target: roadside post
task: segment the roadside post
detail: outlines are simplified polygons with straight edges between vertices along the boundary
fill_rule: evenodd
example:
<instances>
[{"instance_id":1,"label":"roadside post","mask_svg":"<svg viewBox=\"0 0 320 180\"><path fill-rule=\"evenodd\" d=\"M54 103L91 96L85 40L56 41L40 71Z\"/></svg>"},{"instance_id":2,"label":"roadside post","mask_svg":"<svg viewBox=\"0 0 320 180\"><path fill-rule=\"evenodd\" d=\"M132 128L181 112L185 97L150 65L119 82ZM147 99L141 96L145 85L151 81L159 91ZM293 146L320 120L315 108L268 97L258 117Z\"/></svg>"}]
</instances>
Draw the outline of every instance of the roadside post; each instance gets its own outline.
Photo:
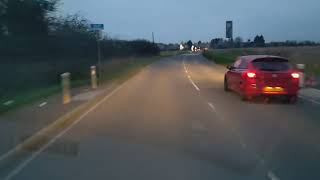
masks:
<instances>
[{"instance_id":1,"label":"roadside post","mask_svg":"<svg viewBox=\"0 0 320 180\"><path fill-rule=\"evenodd\" d=\"M96 66L91 66L91 81L92 89L97 89L97 76L96 73L97 75L96 70Z\"/></svg>"},{"instance_id":2,"label":"roadside post","mask_svg":"<svg viewBox=\"0 0 320 180\"><path fill-rule=\"evenodd\" d=\"M300 78L299 81L299 86L300 88L304 88L305 86L305 64L297 64L297 68L299 71Z\"/></svg>"},{"instance_id":3,"label":"roadside post","mask_svg":"<svg viewBox=\"0 0 320 180\"><path fill-rule=\"evenodd\" d=\"M94 31L96 36L97 44L98 67L99 74L98 75L101 80L102 73L102 69L101 56L101 52L100 41L103 40L103 36L104 24L90 24L90 27L91 31Z\"/></svg>"},{"instance_id":4,"label":"roadside post","mask_svg":"<svg viewBox=\"0 0 320 180\"><path fill-rule=\"evenodd\" d=\"M70 73L66 72L68 73L61 74L62 86L62 95L63 104L67 104L71 102L71 98L70 85Z\"/></svg>"}]
</instances>

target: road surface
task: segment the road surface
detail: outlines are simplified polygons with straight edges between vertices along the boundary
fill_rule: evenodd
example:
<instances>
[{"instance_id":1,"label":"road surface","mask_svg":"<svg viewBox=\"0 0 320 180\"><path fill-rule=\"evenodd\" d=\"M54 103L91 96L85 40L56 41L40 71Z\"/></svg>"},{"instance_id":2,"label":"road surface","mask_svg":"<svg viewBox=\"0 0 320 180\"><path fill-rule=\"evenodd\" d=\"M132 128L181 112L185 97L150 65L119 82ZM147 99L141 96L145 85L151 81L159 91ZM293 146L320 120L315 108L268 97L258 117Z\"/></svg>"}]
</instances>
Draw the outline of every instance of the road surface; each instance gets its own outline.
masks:
<instances>
[{"instance_id":1,"label":"road surface","mask_svg":"<svg viewBox=\"0 0 320 180\"><path fill-rule=\"evenodd\" d=\"M243 180L286 179L291 180L300 179L320 179L320 118L319 105L301 100L293 105L280 103L275 100L267 103L263 101L242 102L239 96L233 93L223 92L223 82L224 68L205 60L202 56L190 54L164 59L149 66L140 73L118 88L93 109L71 127L62 132L42 151L32 152L30 157L16 166L1 173L5 179L20 180L30 179L35 180L103 179L158 180L168 179L179 180L197 179L206 180Z\"/></svg>"}]
</instances>

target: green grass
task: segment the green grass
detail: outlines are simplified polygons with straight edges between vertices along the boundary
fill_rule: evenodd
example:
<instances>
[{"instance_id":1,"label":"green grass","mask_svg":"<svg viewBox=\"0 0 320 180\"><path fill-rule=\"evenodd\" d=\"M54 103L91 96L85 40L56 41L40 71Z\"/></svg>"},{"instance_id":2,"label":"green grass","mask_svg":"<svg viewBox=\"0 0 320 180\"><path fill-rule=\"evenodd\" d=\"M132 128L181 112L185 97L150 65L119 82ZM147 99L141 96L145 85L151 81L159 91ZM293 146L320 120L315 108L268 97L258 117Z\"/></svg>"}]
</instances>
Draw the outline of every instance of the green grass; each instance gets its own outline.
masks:
<instances>
[{"instance_id":1,"label":"green grass","mask_svg":"<svg viewBox=\"0 0 320 180\"><path fill-rule=\"evenodd\" d=\"M24 92L19 92L15 94L9 94L8 93L7 98L2 99L0 106L0 114L1 114L20 107L26 104L29 104L41 99L42 98L46 97L58 92L60 90L60 86L58 85L52 85L54 86L44 88L40 88L31 90ZM8 101L13 101L13 103L9 105L4 105L5 101L6 103Z\"/></svg>"},{"instance_id":2,"label":"green grass","mask_svg":"<svg viewBox=\"0 0 320 180\"><path fill-rule=\"evenodd\" d=\"M242 52L233 50L234 51L227 51L217 52L207 51L203 53L203 56L207 58L209 60L211 60L218 64L223 64L223 65L227 64L231 64L237 57L241 55L241 53Z\"/></svg>"},{"instance_id":3,"label":"green grass","mask_svg":"<svg viewBox=\"0 0 320 180\"><path fill-rule=\"evenodd\" d=\"M27 104L31 104L43 98L45 98L53 94L58 93L61 89L61 88L60 84L53 84L50 86L46 86L48 87L30 89L26 91L18 91L8 94L7 93L5 97L3 97L0 105L0 114L16 109L23 106ZM71 83L71 87L78 87L89 83L89 80L76 80ZM13 103L9 105L4 105L5 101L6 103L8 101L13 101Z\"/></svg>"},{"instance_id":4,"label":"green grass","mask_svg":"<svg viewBox=\"0 0 320 180\"><path fill-rule=\"evenodd\" d=\"M307 64L306 68L306 72L310 74L317 75L315 76L320 76L320 66L317 64Z\"/></svg>"},{"instance_id":5,"label":"green grass","mask_svg":"<svg viewBox=\"0 0 320 180\"><path fill-rule=\"evenodd\" d=\"M157 56L155 57L143 57L123 58L119 59L119 58L108 60L103 63L103 74L100 83L105 83L111 81L123 82L131 77L136 74L146 66L158 60L164 56ZM53 83L53 84L40 88L31 88L27 90L15 91L1 95L0 108L0 114L6 113L6 112L14 110L25 105L31 104L42 99L59 92L61 89L60 83ZM78 87L84 85L90 85L89 74L88 72L88 77L82 77L82 79L79 79L71 75L71 85L73 88ZM11 100L14 101L12 104L6 106L4 103ZM74 78L77 80L72 81L72 78Z\"/></svg>"}]
</instances>

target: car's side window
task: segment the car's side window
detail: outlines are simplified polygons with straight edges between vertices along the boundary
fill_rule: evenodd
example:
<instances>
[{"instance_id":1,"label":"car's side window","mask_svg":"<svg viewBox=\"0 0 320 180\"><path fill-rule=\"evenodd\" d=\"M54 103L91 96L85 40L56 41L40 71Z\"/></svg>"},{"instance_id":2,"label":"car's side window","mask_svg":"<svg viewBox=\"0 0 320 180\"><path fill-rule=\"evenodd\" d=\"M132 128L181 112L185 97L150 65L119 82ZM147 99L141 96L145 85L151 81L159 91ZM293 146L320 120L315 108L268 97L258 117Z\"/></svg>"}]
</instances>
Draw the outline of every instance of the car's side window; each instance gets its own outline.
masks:
<instances>
[{"instance_id":1,"label":"car's side window","mask_svg":"<svg viewBox=\"0 0 320 180\"><path fill-rule=\"evenodd\" d=\"M241 69L247 69L248 64L247 61L243 60L241 60L241 62L238 68Z\"/></svg>"},{"instance_id":2,"label":"car's side window","mask_svg":"<svg viewBox=\"0 0 320 180\"><path fill-rule=\"evenodd\" d=\"M235 69L238 69L241 63L241 59L237 59L235 63L233 65Z\"/></svg>"}]
</instances>

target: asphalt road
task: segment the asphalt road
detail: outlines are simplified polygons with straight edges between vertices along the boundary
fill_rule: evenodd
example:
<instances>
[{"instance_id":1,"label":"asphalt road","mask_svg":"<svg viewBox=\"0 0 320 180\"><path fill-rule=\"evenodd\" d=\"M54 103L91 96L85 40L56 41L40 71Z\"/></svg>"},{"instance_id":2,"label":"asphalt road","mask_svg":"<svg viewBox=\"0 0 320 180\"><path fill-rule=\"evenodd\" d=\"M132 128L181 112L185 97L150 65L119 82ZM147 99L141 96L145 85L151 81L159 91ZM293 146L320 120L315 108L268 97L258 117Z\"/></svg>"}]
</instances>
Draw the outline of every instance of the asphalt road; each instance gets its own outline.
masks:
<instances>
[{"instance_id":1,"label":"asphalt road","mask_svg":"<svg viewBox=\"0 0 320 180\"><path fill-rule=\"evenodd\" d=\"M133 179L142 180L165 179L184 180L193 179L242 180L286 179L290 180L313 179L320 179L320 118L319 105L300 100L297 104L283 104L276 100L267 101L257 100L253 102L242 102L239 96L233 93L227 93L223 91L223 76L225 70L221 67L205 60L199 55L184 55L158 61L147 68L106 97L102 103L87 114L79 121L59 135L50 145L41 152L33 152L29 158L6 173L6 179L22 180L29 179L35 180L40 179L52 180L87 179Z\"/></svg>"}]
</instances>

